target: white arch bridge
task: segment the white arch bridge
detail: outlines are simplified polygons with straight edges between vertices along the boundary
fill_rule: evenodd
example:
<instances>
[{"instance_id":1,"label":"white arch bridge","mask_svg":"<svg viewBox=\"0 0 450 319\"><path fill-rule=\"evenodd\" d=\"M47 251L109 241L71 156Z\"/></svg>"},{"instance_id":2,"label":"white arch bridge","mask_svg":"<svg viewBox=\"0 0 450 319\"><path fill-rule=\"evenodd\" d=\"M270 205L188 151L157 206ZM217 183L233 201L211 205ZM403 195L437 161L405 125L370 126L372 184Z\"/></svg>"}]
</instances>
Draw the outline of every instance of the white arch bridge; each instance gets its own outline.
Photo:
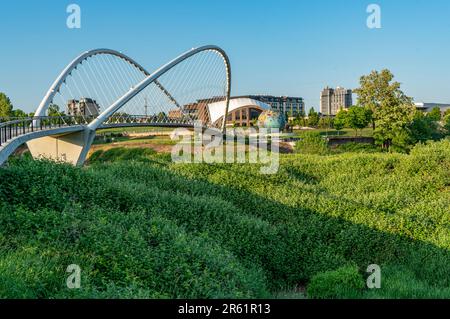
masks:
<instances>
[{"instance_id":1,"label":"white arch bridge","mask_svg":"<svg viewBox=\"0 0 450 319\"><path fill-rule=\"evenodd\" d=\"M96 130L105 128L141 126L183 127L192 127L194 123L200 121L204 127L215 128L224 130L229 105L231 84L231 69L229 59L225 51L216 46L209 45L189 50L151 73L131 58L117 51L106 49L98 49L85 52L72 61L59 75L39 105L33 117L9 119L0 122L0 165L6 162L9 156L21 145L26 143L34 158L42 157L60 160L79 165L83 164L94 139ZM221 101L225 105L222 117L214 122L210 118L207 105Z\"/></svg>"}]
</instances>

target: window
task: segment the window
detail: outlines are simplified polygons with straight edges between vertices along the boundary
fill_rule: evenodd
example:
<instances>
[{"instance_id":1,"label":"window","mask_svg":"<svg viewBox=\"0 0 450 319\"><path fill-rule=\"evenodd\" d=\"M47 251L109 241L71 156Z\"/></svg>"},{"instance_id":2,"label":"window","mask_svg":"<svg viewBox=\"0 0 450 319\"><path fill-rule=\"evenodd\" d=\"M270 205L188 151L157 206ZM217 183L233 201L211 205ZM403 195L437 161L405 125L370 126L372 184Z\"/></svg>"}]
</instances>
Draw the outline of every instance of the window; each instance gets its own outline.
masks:
<instances>
[{"instance_id":1,"label":"window","mask_svg":"<svg viewBox=\"0 0 450 319\"><path fill-rule=\"evenodd\" d=\"M247 110L249 109L243 109L242 112L242 120L247 120Z\"/></svg>"},{"instance_id":2,"label":"window","mask_svg":"<svg viewBox=\"0 0 450 319\"><path fill-rule=\"evenodd\" d=\"M261 113L259 110L255 109L250 109L250 120L253 120L258 119L258 118Z\"/></svg>"}]
</instances>

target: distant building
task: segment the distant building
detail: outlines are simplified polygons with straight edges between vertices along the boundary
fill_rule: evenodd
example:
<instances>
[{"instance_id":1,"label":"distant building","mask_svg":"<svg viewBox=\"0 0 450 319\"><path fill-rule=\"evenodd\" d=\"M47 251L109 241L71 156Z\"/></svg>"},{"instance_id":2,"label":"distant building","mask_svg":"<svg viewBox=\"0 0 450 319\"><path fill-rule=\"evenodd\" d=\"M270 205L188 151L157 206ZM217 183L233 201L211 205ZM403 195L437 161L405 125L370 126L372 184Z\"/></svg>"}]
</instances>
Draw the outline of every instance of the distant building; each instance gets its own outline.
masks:
<instances>
[{"instance_id":1,"label":"distant building","mask_svg":"<svg viewBox=\"0 0 450 319\"><path fill-rule=\"evenodd\" d=\"M193 119L201 121L203 123L211 123L215 125L219 125L222 123L226 105L224 97L220 97L207 100L200 100L194 103L187 104L182 107L182 109L176 109L169 111L169 119L177 120L187 116ZM231 97L229 104L229 108L226 120L226 126L252 126L262 112L266 110L270 110L271 106L258 100L245 97Z\"/></svg>"},{"instance_id":2,"label":"distant building","mask_svg":"<svg viewBox=\"0 0 450 319\"><path fill-rule=\"evenodd\" d=\"M98 116L100 113L100 108L96 101L90 98L82 98L79 100L69 100L67 106L67 114L70 116Z\"/></svg>"},{"instance_id":3,"label":"distant building","mask_svg":"<svg viewBox=\"0 0 450 319\"><path fill-rule=\"evenodd\" d=\"M342 109L346 109L352 106L353 102L352 101L352 90L339 87L335 89L327 87L321 92L320 105L320 111L322 115L330 115L334 116Z\"/></svg>"},{"instance_id":4,"label":"distant building","mask_svg":"<svg viewBox=\"0 0 450 319\"><path fill-rule=\"evenodd\" d=\"M271 106L272 110L280 112L284 114L288 114L288 116L294 117L302 113L305 114L305 104L303 98L299 97L282 96L262 95L247 95L243 96L239 96L235 98L247 98L259 101Z\"/></svg>"},{"instance_id":5,"label":"distant building","mask_svg":"<svg viewBox=\"0 0 450 319\"><path fill-rule=\"evenodd\" d=\"M262 112L271 109L271 106L259 100L248 97L234 97L230 99L229 108L226 120L226 126L243 126L250 127L256 122ZM208 104L208 109L211 116L211 121L217 125L223 121L223 116L225 105L224 101Z\"/></svg>"},{"instance_id":6,"label":"distant building","mask_svg":"<svg viewBox=\"0 0 450 319\"><path fill-rule=\"evenodd\" d=\"M209 104L219 101L223 101L226 99L223 97L215 97L217 98L199 100L193 103L186 104L182 106L182 109L177 108L169 111L169 119L174 120L179 120L187 117L193 119L200 121L203 123L210 123L210 115L208 109Z\"/></svg>"},{"instance_id":7,"label":"distant building","mask_svg":"<svg viewBox=\"0 0 450 319\"><path fill-rule=\"evenodd\" d=\"M419 103L415 103L416 108L424 112L430 112L433 108L437 107L440 108L442 114L446 112L446 111L450 109L450 104L438 103L433 103L417 102Z\"/></svg>"}]
</instances>

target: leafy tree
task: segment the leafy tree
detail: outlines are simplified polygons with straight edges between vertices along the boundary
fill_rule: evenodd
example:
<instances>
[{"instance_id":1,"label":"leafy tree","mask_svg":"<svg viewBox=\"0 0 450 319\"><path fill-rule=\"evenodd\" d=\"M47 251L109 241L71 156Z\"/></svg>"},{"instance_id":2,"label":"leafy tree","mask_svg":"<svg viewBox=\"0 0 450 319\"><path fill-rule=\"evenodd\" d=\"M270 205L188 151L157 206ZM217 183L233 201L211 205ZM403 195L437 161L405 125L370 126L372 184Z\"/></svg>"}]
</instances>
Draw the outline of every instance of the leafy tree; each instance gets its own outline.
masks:
<instances>
[{"instance_id":1,"label":"leafy tree","mask_svg":"<svg viewBox=\"0 0 450 319\"><path fill-rule=\"evenodd\" d=\"M450 115L450 108L448 109L444 112L443 117L444 118L448 115Z\"/></svg>"},{"instance_id":2,"label":"leafy tree","mask_svg":"<svg viewBox=\"0 0 450 319\"><path fill-rule=\"evenodd\" d=\"M312 127L316 127L318 124L320 119L319 114L313 109L315 108L311 108L309 111L308 116L308 125Z\"/></svg>"},{"instance_id":3,"label":"leafy tree","mask_svg":"<svg viewBox=\"0 0 450 319\"><path fill-rule=\"evenodd\" d=\"M373 71L368 75L360 77L360 87L354 91L358 94L358 104L370 109L372 113L374 132L374 136L377 142L384 147L382 148L389 149L392 145L399 149L406 149L408 143L413 143L413 138L411 134L410 125L414 118L415 108L410 97L406 96L400 88L400 83L393 80L394 76L389 70L385 69L381 71Z\"/></svg>"},{"instance_id":4,"label":"leafy tree","mask_svg":"<svg viewBox=\"0 0 450 319\"><path fill-rule=\"evenodd\" d=\"M300 115L298 113L292 121L292 125L300 125L301 121Z\"/></svg>"},{"instance_id":5,"label":"leafy tree","mask_svg":"<svg viewBox=\"0 0 450 319\"><path fill-rule=\"evenodd\" d=\"M377 110L376 128L374 131L374 136L378 144L381 144L383 148L388 150L393 145L400 149L406 149L406 143L412 143L409 126L413 119L415 112L415 108L410 104L393 104L391 105L384 105Z\"/></svg>"},{"instance_id":6,"label":"leafy tree","mask_svg":"<svg viewBox=\"0 0 450 319\"><path fill-rule=\"evenodd\" d=\"M333 118L329 117L320 117L318 125L321 128L331 128L333 123Z\"/></svg>"},{"instance_id":7,"label":"leafy tree","mask_svg":"<svg viewBox=\"0 0 450 319\"><path fill-rule=\"evenodd\" d=\"M47 114L52 117L60 116L65 115L63 114L65 113L60 111L60 107L56 104L51 104L48 109Z\"/></svg>"},{"instance_id":8,"label":"leafy tree","mask_svg":"<svg viewBox=\"0 0 450 319\"><path fill-rule=\"evenodd\" d=\"M391 143L388 147L387 149L392 149L396 151L406 153L410 151L415 143L413 135L408 127L403 129L392 132L392 138Z\"/></svg>"},{"instance_id":9,"label":"leafy tree","mask_svg":"<svg viewBox=\"0 0 450 319\"><path fill-rule=\"evenodd\" d=\"M358 106L353 106L348 109L346 116L346 122L348 126L349 127L355 130L355 136L357 136L358 130L367 127L372 120L372 112L370 109Z\"/></svg>"},{"instance_id":10,"label":"leafy tree","mask_svg":"<svg viewBox=\"0 0 450 319\"><path fill-rule=\"evenodd\" d=\"M307 126L306 115L304 109L302 109L300 113L298 115L297 120L298 120L297 124L304 127L305 126Z\"/></svg>"},{"instance_id":11,"label":"leafy tree","mask_svg":"<svg viewBox=\"0 0 450 319\"><path fill-rule=\"evenodd\" d=\"M373 112L373 128L375 129L376 125L376 121L379 117L378 111L384 106L388 106L391 105L396 106L404 104L407 105L412 104L412 99L404 94L401 90L399 82L393 81L394 75L388 69L384 69L381 71L372 71L369 75L365 75L360 78L360 87L353 91L358 95L358 105L368 108Z\"/></svg>"},{"instance_id":12,"label":"leafy tree","mask_svg":"<svg viewBox=\"0 0 450 319\"><path fill-rule=\"evenodd\" d=\"M439 128L438 124L433 116L425 115L420 111L415 111L414 118L409 128L411 133L414 144L418 142L424 142L428 140L437 140L442 137L440 131L439 133Z\"/></svg>"},{"instance_id":13,"label":"leafy tree","mask_svg":"<svg viewBox=\"0 0 450 319\"><path fill-rule=\"evenodd\" d=\"M426 116L432 120L437 122L441 120L441 112L439 107L434 107Z\"/></svg>"},{"instance_id":14,"label":"leafy tree","mask_svg":"<svg viewBox=\"0 0 450 319\"><path fill-rule=\"evenodd\" d=\"M303 132L300 137L302 138L297 142L295 147L296 151L300 153L311 154L316 154L323 155L327 154L329 150L327 141L323 138L319 132Z\"/></svg>"},{"instance_id":15,"label":"leafy tree","mask_svg":"<svg viewBox=\"0 0 450 319\"><path fill-rule=\"evenodd\" d=\"M334 129L338 131L338 136L340 132L347 124L347 110L342 110L340 111L339 111L334 119L333 124Z\"/></svg>"},{"instance_id":16,"label":"leafy tree","mask_svg":"<svg viewBox=\"0 0 450 319\"><path fill-rule=\"evenodd\" d=\"M23 111L20 109L15 109L17 110L13 110L11 114L12 114L12 117L18 118L22 118L27 117L27 114Z\"/></svg>"},{"instance_id":17,"label":"leafy tree","mask_svg":"<svg viewBox=\"0 0 450 319\"><path fill-rule=\"evenodd\" d=\"M444 128L446 132L446 135L450 136L450 113L444 117Z\"/></svg>"},{"instance_id":18,"label":"leafy tree","mask_svg":"<svg viewBox=\"0 0 450 319\"><path fill-rule=\"evenodd\" d=\"M0 92L0 117L10 117L12 114L13 106L10 100L6 95L6 94Z\"/></svg>"}]
</instances>

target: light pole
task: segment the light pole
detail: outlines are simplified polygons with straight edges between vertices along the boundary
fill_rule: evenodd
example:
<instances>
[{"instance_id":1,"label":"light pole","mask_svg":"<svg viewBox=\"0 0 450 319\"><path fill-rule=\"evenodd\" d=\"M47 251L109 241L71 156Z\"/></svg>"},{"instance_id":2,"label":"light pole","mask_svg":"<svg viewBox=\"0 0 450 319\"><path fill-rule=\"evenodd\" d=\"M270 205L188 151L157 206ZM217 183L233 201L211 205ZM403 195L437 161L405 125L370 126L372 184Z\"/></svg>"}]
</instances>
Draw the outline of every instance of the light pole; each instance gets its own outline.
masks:
<instances>
[{"instance_id":1,"label":"light pole","mask_svg":"<svg viewBox=\"0 0 450 319\"><path fill-rule=\"evenodd\" d=\"M145 105L144 103L145 115L146 119L148 116L148 114L147 109L148 111L147 97L144 98Z\"/></svg>"}]
</instances>

